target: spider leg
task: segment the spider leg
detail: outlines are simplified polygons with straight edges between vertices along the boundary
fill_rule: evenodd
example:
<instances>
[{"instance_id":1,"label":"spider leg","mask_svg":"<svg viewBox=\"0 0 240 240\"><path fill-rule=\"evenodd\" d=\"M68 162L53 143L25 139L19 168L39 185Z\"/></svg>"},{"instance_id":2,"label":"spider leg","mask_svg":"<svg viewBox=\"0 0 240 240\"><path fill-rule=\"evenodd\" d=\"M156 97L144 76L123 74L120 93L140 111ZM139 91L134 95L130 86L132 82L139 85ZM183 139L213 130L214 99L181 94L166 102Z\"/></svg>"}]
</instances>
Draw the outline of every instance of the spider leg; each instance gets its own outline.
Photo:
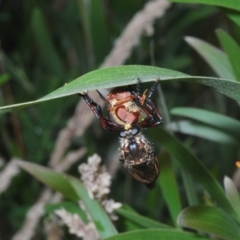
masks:
<instances>
[{"instance_id":1,"label":"spider leg","mask_svg":"<svg viewBox=\"0 0 240 240\"><path fill-rule=\"evenodd\" d=\"M159 84L160 84L160 80L158 77L155 82L152 86L146 99L146 100L150 101L148 100L151 100L152 96L156 91Z\"/></svg>"},{"instance_id":2,"label":"spider leg","mask_svg":"<svg viewBox=\"0 0 240 240\"><path fill-rule=\"evenodd\" d=\"M97 90L96 90L100 97L105 103L107 106L110 106L110 104L108 100Z\"/></svg>"},{"instance_id":3,"label":"spider leg","mask_svg":"<svg viewBox=\"0 0 240 240\"><path fill-rule=\"evenodd\" d=\"M122 128L119 125L112 121L109 117L105 117L103 116L101 106L99 105L91 99L87 93L78 93L85 101L93 112L95 116L99 119L101 125L104 130L109 130L115 132L119 131Z\"/></svg>"},{"instance_id":4,"label":"spider leg","mask_svg":"<svg viewBox=\"0 0 240 240\"><path fill-rule=\"evenodd\" d=\"M141 83L140 78L137 78L137 82L136 91L137 96L140 100L142 93L142 87Z\"/></svg>"},{"instance_id":5,"label":"spider leg","mask_svg":"<svg viewBox=\"0 0 240 240\"><path fill-rule=\"evenodd\" d=\"M141 110L145 113L147 117L142 121L138 123L138 126L143 128L150 127L154 127L159 125L162 124L163 121L161 116L152 101L152 97L154 93L155 93L160 82L160 79L157 79L153 86L151 88L146 98L142 104L141 103L138 99L136 102L136 103Z\"/></svg>"},{"instance_id":6,"label":"spider leg","mask_svg":"<svg viewBox=\"0 0 240 240\"><path fill-rule=\"evenodd\" d=\"M153 103L152 102L145 104L143 108L142 106L142 109L145 113L147 116L143 121L139 123L139 127L145 128L146 127L153 127L161 125L163 122L163 120L160 114Z\"/></svg>"}]
</instances>

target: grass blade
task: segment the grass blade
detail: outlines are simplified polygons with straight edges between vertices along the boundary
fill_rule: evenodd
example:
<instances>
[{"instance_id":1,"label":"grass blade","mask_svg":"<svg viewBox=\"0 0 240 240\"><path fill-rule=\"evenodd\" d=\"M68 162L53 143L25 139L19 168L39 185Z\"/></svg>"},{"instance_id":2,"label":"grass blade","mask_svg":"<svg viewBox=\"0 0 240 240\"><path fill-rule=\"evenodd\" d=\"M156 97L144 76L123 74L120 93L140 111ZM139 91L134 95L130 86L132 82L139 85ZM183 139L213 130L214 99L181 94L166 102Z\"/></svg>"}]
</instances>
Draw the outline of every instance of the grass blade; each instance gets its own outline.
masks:
<instances>
[{"instance_id":1,"label":"grass blade","mask_svg":"<svg viewBox=\"0 0 240 240\"><path fill-rule=\"evenodd\" d=\"M116 210L116 212L121 216L137 224L142 228L171 228L171 226L164 224L160 223L156 221L141 215L133 211L131 211L126 209L121 208Z\"/></svg>"},{"instance_id":2,"label":"grass blade","mask_svg":"<svg viewBox=\"0 0 240 240\"><path fill-rule=\"evenodd\" d=\"M170 0L173 2L189 3L206 4L216 6L228 8L235 10L236 10L240 11L240 7L239 2L238 0L207 0Z\"/></svg>"},{"instance_id":3,"label":"grass blade","mask_svg":"<svg viewBox=\"0 0 240 240\"><path fill-rule=\"evenodd\" d=\"M240 69L239 65L240 55L240 48L236 41L228 34L224 31L220 29L216 31L218 37L221 43L221 44L225 51L228 57L235 74L237 81L240 81Z\"/></svg>"},{"instance_id":4,"label":"grass blade","mask_svg":"<svg viewBox=\"0 0 240 240\"><path fill-rule=\"evenodd\" d=\"M117 232L109 217L97 201L93 199L91 199L86 189L79 180L73 177L68 177L69 181L71 185L77 194L79 198L80 199L81 199L92 218L98 231L101 238L104 238L112 236L117 234Z\"/></svg>"},{"instance_id":5,"label":"grass blade","mask_svg":"<svg viewBox=\"0 0 240 240\"><path fill-rule=\"evenodd\" d=\"M160 184L163 195L166 202L174 224L177 228L177 218L182 208L181 207L181 201L180 197L177 183L175 175L173 171L173 168L169 154L165 151L164 150L160 157L161 163L160 162L161 172L161 177L158 178L158 181Z\"/></svg>"},{"instance_id":6,"label":"grass blade","mask_svg":"<svg viewBox=\"0 0 240 240\"><path fill-rule=\"evenodd\" d=\"M146 230L138 230L120 234L109 238L103 239L106 240L209 240L209 238L200 237L195 234L176 230L156 229L150 229Z\"/></svg>"},{"instance_id":7,"label":"grass blade","mask_svg":"<svg viewBox=\"0 0 240 240\"><path fill-rule=\"evenodd\" d=\"M168 129L175 132L179 132L185 134L206 139L210 141L226 144L235 145L235 146L239 146L240 144L239 140L235 137L227 133L220 129L215 128L212 126L207 125L196 122L190 121L186 121L182 120L184 121L172 122L168 125Z\"/></svg>"},{"instance_id":8,"label":"grass blade","mask_svg":"<svg viewBox=\"0 0 240 240\"><path fill-rule=\"evenodd\" d=\"M53 189L62 193L65 197L74 201L78 201L79 199L78 195L76 193L69 183L65 175L62 174L54 171L48 168L36 164L23 161L18 161L20 166L21 167L30 174L43 183Z\"/></svg>"},{"instance_id":9,"label":"grass blade","mask_svg":"<svg viewBox=\"0 0 240 240\"><path fill-rule=\"evenodd\" d=\"M186 227L191 229L203 231L217 236L221 239L225 239L229 240L230 239L235 240L240 239L240 228L226 213L219 209L213 207L205 206L193 206L195 207L190 207L183 210L179 216L178 222L182 227Z\"/></svg>"},{"instance_id":10,"label":"grass blade","mask_svg":"<svg viewBox=\"0 0 240 240\"><path fill-rule=\"evenodd\" d=\"M235 130L240 128L240 122L234 119L224 115L201 109L184 107L180 107L178 108L174 108L170 110L171 114L188 117L188 118L193 119L213 127L231 135L238 139L239 143L240 141L240 132Z\"/></svg>"},{"instance_id":11,"label":"grass blade","mask_svg":"<svg viewBox=\"0 0 240 240\"><path fill-rule=\"evenodd\" d=\"M203 186L217 203L227 212L236 218L236 214L233 209L222 188L215 178L213 177L205 166L186 148L175 138L172 135L162 128L156 129L149 129L148 132L150 132L151 136L155 138L178 162L193 178L195 180Z\"/></svg>"},{"instance_id":12,"label":"grass blade","mask_svg":"<svg viewBox=\"0 0 240 240\"><path fill-rule=\"evenodd\" d=\"M192 48L194 48L209 65L218 76L223 78L230 79L234 80L235 78L232 68L227 57L225 53L219 49L204 41L193 37L186 37L185 40Z\"/></svg>"}]
</instances>

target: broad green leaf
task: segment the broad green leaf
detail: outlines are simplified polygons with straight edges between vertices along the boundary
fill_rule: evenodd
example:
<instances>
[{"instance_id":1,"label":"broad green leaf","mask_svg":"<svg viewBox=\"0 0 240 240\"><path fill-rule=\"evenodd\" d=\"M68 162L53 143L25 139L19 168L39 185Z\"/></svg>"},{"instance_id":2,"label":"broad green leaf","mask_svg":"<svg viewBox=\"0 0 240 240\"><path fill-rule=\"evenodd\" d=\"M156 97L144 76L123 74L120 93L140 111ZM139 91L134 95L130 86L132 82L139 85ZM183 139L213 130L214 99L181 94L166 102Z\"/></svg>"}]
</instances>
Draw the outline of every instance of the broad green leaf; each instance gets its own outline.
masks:
<instances>
[{"instance_id":1,"label":"broad green leaf","mask_svg":"<svg viewBox=\"0 0 240 240\"><path fill-rule=\"evenodd\" d=\"M187 3L191 3L206 4L215 6L228 8L240 11L240 5L238 0L171 0L171 2L176 2Z\"/></svg>"},{"instance_id":2,"label":"broad green leaf","mask_svg":"<svg viewBox=\"0 0 240 240\"><path fill-rule=\"evenodd\" d=\"M156 129L149 129L148 131L152 137L156 139L178 162L193 178L195 180L204 187L204 188L221 207L227 212L235 217L236 217L236 214L227 198L226 197L225 193L220 185L217 181L211 174L205 166L185 147L175 138L172 135L162 128Z\"/></svg>"},{"instance_id":3,"label":"broad green leaf","mask_svg":"<svg viewBox=\"0 0 240 240\"><path fill-rule=\"evenodd\" d=\"M139 225L140 227L145 228L171 228L171 226L164 224L161 223L146 217L142 216L139 214L133 211L128 210L121 208L119 209L117 209L116 212L121 216Z\"/></svg>"},{"instance_id":4,"label":"broad green leaf","mask_svg":"<svg viewBox=\"0 0 240 240\"><path fill-rule=\"evenodd\" d=\"M240 57L240 48L236 41L227 33L224 31L220 29L216 31L218 37L224 50L227 55L232 67L236 77L237 82L238 81L240 81L240 69L239 65Z\"/></svg>"},{"instance_id":5,"label":"broad green leaf","mask_svg":"<svg viewBox=\"0 0 240 240\"><path fill-rule=\"evenodd\" d=\"M210 141L227 144L238 146L240 146L240 143L238 139L228 133L224 132L224 130L218 129L212 126L192 121L179 121L177 122L172 122L166 127L170 130L175 132L179 132L185 134L198 137L209 140Z\"/></svg>"},{"instance_id":6,"label":"broad green leaf","mask_svg":"<svg viewBox=\"0 0 240 240\"><path fill-rule=\"evenodd\" d=\"M171 161L171 159L169 155L170 154L165 151L163 151L160 157L161 162L160 167L161 165L161 176L157 179L160 184L162 192L172 218L173 223L177 226L177 218L181 209L181 202L177 183L176 178Z\"/></svg>"},{"instance_id":7,"label":"broad green leaf","mask_svg":"<svg viewBox=\"0 0 240 240\"><path fill-rule=\"evenodd\" d=\"M117 235L112 237L106 238L103 240L209 240L209 238L204 238L192 233L175 230L159 229L149 229L145 230L137 230L129 232L123 233Z\"/></svg>"},{"instance_id":8,"label":"broad green leaf","mask_svg":"<svg viewBox=\"0 0 240 240\"><path fill-rule=\"evenodd\" d=\"M225 176L224 179L224 186L227 197L235 210L238 215L239 219L239 224L240 222L240 196L236 186L232 180L229 177Z\"/></svg>"},{"instance_id":9,"label":"broad green leaf","mask_svg":"<svg viewBox=\"0 0 240 240\"><path fill-rule=\"evenodd\" d=\"M54 171L36 164L23 161L19 161L19 164L21 168L22 168L37 179L51 188L62 193L65 197L74 201L78 201L79 199L78 195L76 193L73 188L72 188L65 175L60 173L54 172Z\"/></svg>"},{"instance_id":10,"label":"broad green leaf","mask_svg":"<svg viewBox=\"0 0 240 240\"><path fill-rule=\"evenodd\" d=\"M221 50L202 40L192 37L185 37L185 41L199 53L202 57L219 77L228 79L235 80L235 76L233 72L232 68L227 57L225 53Z\"/></svg>"},{"instance_id":11,"label":"broad green leaf","mask_svg":"<svg viewBox=\"0 0 240 240\"><path fill-rule=\"evenodd\" d=\"M79 199L83 202L94 223L98 231L101 238L104 238L118 234L114 226L109 217L103 209L98 202L90 197L87 190L86 189L79 180L73 177L69 177L69 182L77 194Z\"/></svg>"},{"instance_id":12,"label":"broad green leaf","mask_svg":"<svg viewBox=\"0 0 240 240\"><path fill-rule=\"evenodd\" d=\"M222 93L236 100L236 101L240 101L240 83L229 80L207 77L199 77L189 76L185 74L171 70L155 67L150 66L132 65L128 65L124 66L120 66L96 70L88 73L63 86L49 94L35 101L27 102L19 104L9 105L11 106L0 107L0 114L5 113L14 109L18 109L24 107L38 103L63 97L75 94L89 90L93 90L105 88L112 88L114 87L135 84L138 77L140 77L141 81L144 82L154 81L156 78L160 78L163 82L168 81L184 81L203 84L212 87Z\"/></svg>"},{"instance_id":13,"label":"broad green leaf","mask_svg":"<svg viewBox=\"0 0 240 240\"><path fill-rule=\"evenodd\" d=\"M184 107L180 107L178 108L174 108L170 110L171 114L188 117L188 118L193 119L206 124L227 133L231 135L238 139L239 143L240 141L240 131L236 131L236 129L240 129L240 122L234 119L224 115L201 109Z\"/></svg>"},{"instance_id":14,"label":"broad green leaf","mask_svg":"<svg viewBox=\"0 0 240 240\"><path fill-rule=\"evenodd\" d=\"M221 210L217 208L206 206L194 206L185 209L181 212L178 219L179 225L188 228L209 233L217 236L221 239L236 240L240 239L240 227L235 223L231 217Z\"/></svg>"}]
</instances>

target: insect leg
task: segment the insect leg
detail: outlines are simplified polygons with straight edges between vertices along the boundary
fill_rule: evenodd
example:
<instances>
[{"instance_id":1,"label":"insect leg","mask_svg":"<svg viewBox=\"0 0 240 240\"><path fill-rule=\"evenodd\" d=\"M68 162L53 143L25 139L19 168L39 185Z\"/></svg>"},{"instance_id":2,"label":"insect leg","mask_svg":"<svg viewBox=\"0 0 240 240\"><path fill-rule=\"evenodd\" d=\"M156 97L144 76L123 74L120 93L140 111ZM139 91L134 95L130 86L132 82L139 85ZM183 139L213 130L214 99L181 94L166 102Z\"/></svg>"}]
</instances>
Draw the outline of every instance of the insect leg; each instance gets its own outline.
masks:
<instances>
[{"instance_id":1,"label":"insect leg","mask_svg":"<svg viewBox=\"0 0 240 240\"><path fill-rule=\"evenodd\" d=\"M99 105L91 99L87 93L78 93L85 101L93 112L94 114L99 120L103 129L113 131L115 132L120 130L122 128L114 122L108 117L104 117L102 113L102 109L101 109L100 105Z\"/></svg>"}]
</instances>

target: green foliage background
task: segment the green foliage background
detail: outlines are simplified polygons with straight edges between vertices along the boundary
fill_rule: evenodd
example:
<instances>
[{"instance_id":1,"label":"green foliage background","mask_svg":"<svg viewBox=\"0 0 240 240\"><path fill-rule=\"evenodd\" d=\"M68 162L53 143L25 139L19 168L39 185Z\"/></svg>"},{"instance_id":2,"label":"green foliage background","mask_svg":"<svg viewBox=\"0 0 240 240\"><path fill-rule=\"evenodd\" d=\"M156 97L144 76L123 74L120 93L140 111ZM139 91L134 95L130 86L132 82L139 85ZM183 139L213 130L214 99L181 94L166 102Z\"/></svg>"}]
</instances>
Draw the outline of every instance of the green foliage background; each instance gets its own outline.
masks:
<instances>
[{"instance_id":1,"label":"green foliage background","mask_svg":"<svg viewBox=\"0 0 240 240\"><path fill-rule=\"evenodd\" d=\"M211 77L224 78L232 82L224 87L215 85L209 87L192 82L177 81L162 81L161 86L162 90L155 99L165 120L164 129L145 131L149 138L154 140L161 164L161 173L157 188L150 191L143 185L134 181L120 168L113 177L111 197L129 206L136 211L130 211L128 206L119 210L120 219L116 224L116 229L121 232L145 228L160 228L154 232L149 230L141 232L112 236L115 231L104 233L111 239L147 238L153 234L157 240L163 235L172 239L177 236L182 239L197 239L202 237L171 229L180 225L216 235L223 239L239 239L239 212L236 208L240 195L225 194L221 186L225 175L232 177L236 167L234 163L239 159L239 100L237 94L240 77L239 58L240 3L236 0L221 1L207 0L192 1L176 0L162 17L153 23L154 32L152 36L143 35L125 63L131 65L149 65L173 70L185 73L191 76L207 76L205 82L209 82ZM136 67L123 68L124 74L110 68L112 81L103 82L108 73L104 70L97 80L98 72L85 74L99 68L105 58L114 46L114 42L135 14L142 9L148 1L137 0L131 1L89 1L89 5L84 0L64 1L1 1L0 6L0 106L36 100L54 91L75 78L75 83L92 84L92 89L131 82L133 72L137 72ZM0 156L6 162L15 157L42 165L47 165L59 133L73 113L79 97L74 95L66 98L62 98L31 106L23 110L15 111L0 115ZM44 186L25 172L21 172L12 182L8 189L0 197L0 239L11 239L15 232L21 227L28 209L34 204ZM85 161L88 155L98 153L109 167L118 145L118 138L113 134L104 132L96 119L82 137L73 139L68 151L87 146L87 155L80 161ZM143 82L154 81L153 75L171 77L171 71L153 70L143 67L140 71ZM42 181L47 172L32 172L24 165L25 169ZM44 239L40 223L33 239ZM199 214L203 212L203 218L199 217L200 223L193 224L190 220ZM224 226L224 219L228 219L231 224L219 232L217 226ZM67 173L78 177L77 164ZM72 184L79 199L75 179L66 184ZM211 228L203 224L205 219L214 224ZM230 93L224 95L213 89L218 89ZM57 190L62 190L46 181L45 183ZM70 194L63 193L72 200L77 200ZM152 83L144 83L146 89ZM177 72L176 77L184 77ZM136 212L143 215L135 217ZM161 224L168 225L166 230ZM72 235L67 239L75 239Z\"/></svg>"}]
</instances>

